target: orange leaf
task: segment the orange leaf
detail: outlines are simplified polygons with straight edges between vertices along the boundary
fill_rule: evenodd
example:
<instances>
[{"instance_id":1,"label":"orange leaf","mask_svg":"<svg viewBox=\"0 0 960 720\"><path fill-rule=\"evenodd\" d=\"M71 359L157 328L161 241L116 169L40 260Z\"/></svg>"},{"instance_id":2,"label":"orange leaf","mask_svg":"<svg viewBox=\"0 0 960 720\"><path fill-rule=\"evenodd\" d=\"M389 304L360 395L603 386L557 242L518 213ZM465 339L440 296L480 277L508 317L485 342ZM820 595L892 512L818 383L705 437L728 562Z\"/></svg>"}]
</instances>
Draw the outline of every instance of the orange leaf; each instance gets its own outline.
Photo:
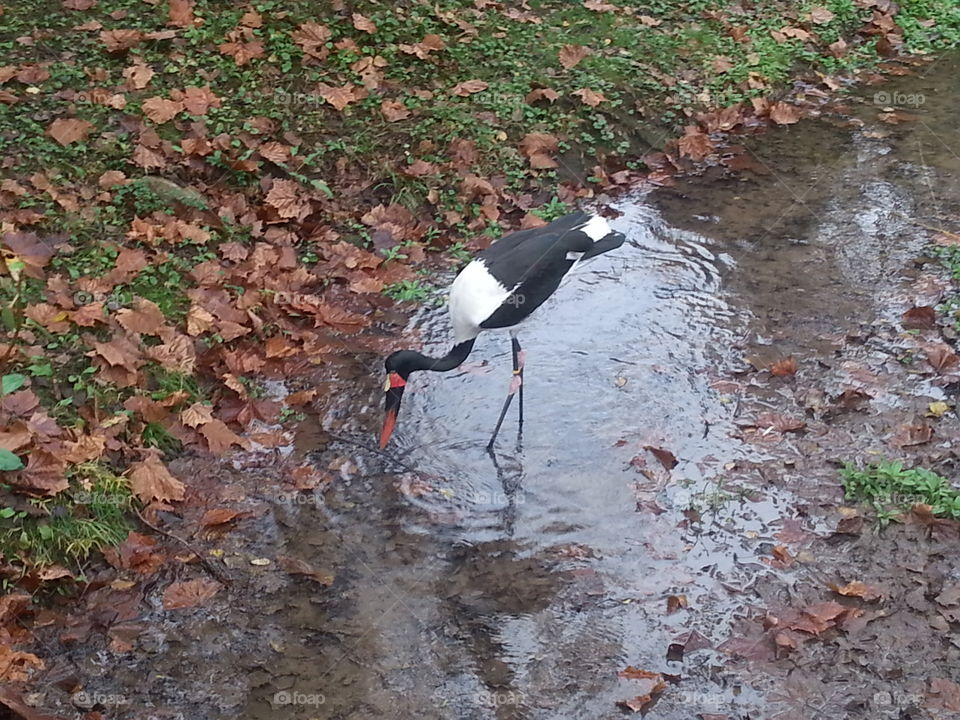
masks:
<instances>
[{"instance_id":1,"label":"orange leaf","mask_svg":"<svg viewBox=\"0 0 960 720\"><path fill-rule=\"evenodd\" d=\"M586 57L591 54L590 48L584 46L567 44L563 46L559 52L559 61L564 68L569 70L581 62Z\"/></svg>"},{"instance_id":2,"label":"orange leaf","mask_svg":"<svg viewBox=\"0 0 960 720\"><path fill-rule=\"evenodd\" d=\"M208 578L200 578L193 580L173 582L163 593L163 607L167 610L189 608L202 604L213 597L221 589L221 585L215 581Z\"/></svg>"},{"instance_id":3,"label":"orange leaf","mask_svg":"<svg viewBox=\"0 0 960 720\"><path fill-rule=\"evenodd\" d=\"M372 34L376 33L377 27L370 19L359 13L352 13L352 19L353 25L355 29Z\"/></svg>"},{"instance_id":4,"label":"orange leaf","mask_svg":"<svg viewBox=\"0 0 960 720\"><path fill-rule=\"evenodd\" d=\"M182 501L185 496L185 485L172 475L156 454L151 454L144 460L131 466L129 478L132 490L143 502L149 503L156 499L162 502L173 501Z\"/></svg>"},{"instance_id":5,"label":"orange leaf","mask_svg":"<svg viewBox=\"0 0 960 720\"><path fill-rule=\"evenodd\" d=\"M47 134L63 146L85 139L94 126L90 123L86 121L74 118L62 118L54 121L47 129Z\"/></svg>"}]
</instances>

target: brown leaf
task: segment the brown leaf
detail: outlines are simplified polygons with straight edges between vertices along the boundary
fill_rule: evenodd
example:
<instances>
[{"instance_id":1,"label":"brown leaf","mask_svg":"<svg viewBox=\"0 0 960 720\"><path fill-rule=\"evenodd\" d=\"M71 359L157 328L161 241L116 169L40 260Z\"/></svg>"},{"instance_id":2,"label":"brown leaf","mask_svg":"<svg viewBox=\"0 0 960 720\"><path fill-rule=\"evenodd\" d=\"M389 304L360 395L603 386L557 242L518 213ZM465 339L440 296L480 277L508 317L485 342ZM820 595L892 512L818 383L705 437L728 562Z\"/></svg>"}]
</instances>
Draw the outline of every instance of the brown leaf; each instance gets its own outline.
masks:
<instances>
[{"instance_id":1,"label":"brown leaf","mask_svg":"<svg viewBox=\"0 0 960 720\"><path fill-rule=\"evenodd\" d=\"M560 63L565 69L569 70L578 64L586 57L592 53L588 47L568 44L561 47L558 55Z\"/></svg>"},{"instance_id":2,"label":"brown leaf","mask_svg":"<svg viewBox=\"0 0 960 720\"><path fill-rule=\"evenodd\" d=\"M155 303L144 298L136 297L133 302L133 309L121 309L116 314L117 321L124 329L135 334L158 335L160 331L166 324L166 319L163 313Z\"/></svg>"},{"instance_id":3,"label":"brown leaf","mask_svg":"<svg viewBox=\"0 0 960 720\"><path fill-rule=\"evenodd\" d=\"M667 450L659 447L648 445L644 445L643 447L654 455L661 464L668 470L672 470L678 463L678 461L674 454Z\"/></svg>"},{"instance_id":4,"label":"brown leaf","mask_svg":"<svg viewBox=\"0 0 960 720\"><path fill-rule=\"evenodd\" d=\"M936 327L936 313L935 308L928 306L918 306L910 309L903 313L902 320L902 324L905 329L930 329Z\"/></svg>"},{"instance_id":5,"label":"brown leaf","mask_svg":"<svg viewBox=\"0 0 960 720\"><path fill-rule=\"evenodd\" d=\"M714 152L714 145L708 134L702 132L695 126L691 125L686 128L684 136L679 139L677 144L680 151L681 155L688 157L697 162L701 161Z\"/></svg>"},{"instance_id":6,"label":"brown leaf","mask_svg":"<svg viewBox=\"0 0 960 720\"><path fill-rule=\"evenodd\" d=\"M931 440L933 435L933 428L929 425L923 422L915 422L901 425L890 439L890 442L894 445L900 447L916 446L925 444Z\"/></svg>"},{"instance_id":7,"label":"brown leaf","mask_svg":"<svg viewBox=\"0 0 960 720\"><path fill-rule=\"evenodd\" d=\"M173 582L164 592L162 601L164 610L191 608L204 603L216 595L221 588L219 583L209 578L202 577L193 580Z\"/></svg>"},{"instance_id":8,"label":"brown leaf","mask_svg":"<svg viewBox=\"0 0 960 720\"><path fill-rule=\"evenodd\" d=\"M201 116L206 114L210 108L219 108L222 104L221 99L212 92L208 84L202 87L188 86L182 91L172 91L171 96L182 104L184 110L188 113L195 116Z\"/></svg>"},{"instance_id":9,"label":"brown leaf","mask_svg":"<svg viewBox=\"0 0 960 720\"><path fill-rule=\"evenodd\" d=\"M275 209L278 215L283 218L292 218L297 217L309 210L309 204L301 196L301 190L299 184L291 180L281 179L275 179L265 199L266 203Z\"/></svg>"},{"instance_id":10,"label":"brown leaf","mask_svg":"<svg viewBox=\"0 0 960 720\"><path fill-rule=\"evenodd\" d=\"M318 86L318 94L340 112L349 104L358 101L367 97L368 93L366 89L360 86L354 85L349 83L339 87L331 86L321 82Z\"/></svg>"},{"instance_id":11,"label":"brown leaf","mask_svg":"<svg viewBox=\"0 0 960 720\"><path fill-rule=\"evenodd\" d=\"M324 586L328 587L332 585L335 578L333 574L320 571L315 568L308 563L300 559L289 556L281 555L277 557L278 564L287 574L306 576Z\"/></svg>"},{"instance_id":12,"label":"brown leaf","mask_svg":"<svg viewBox=\"0 0 960 720\"><path fill-rule=\"evenodd\" d=\"M190 28L195 24L194 9L195 4L194 0L169 0L169 20L167 24L172 26L184 28Z\"/></svg>"},{"instance_id":13,"label":"brown leaf","mask_svg":"<svg viewBox=\"0 0 960 720\"><path fill-rule=\"evenodd\" d=\"M228 508L215 508L205 512L200 521L200 525L204 528L227 524L246 514L240 511L233 510Z\"/></svg>"},{"instance_id":14,"label":"brown leaf","mask_svg":"<svg viewBox=\"0 0 960 720\"><path fill-rule=\"evenodd\" d=\"M551 88L538 88L533 90L525 96L525 102L532 104L540 100L546 100L553 104L561 95Z\"/></svg>"},{"instance_id":15,"label":"brown leaf","mask_svg":"<svg viewBox=\"0 0 960 720\"><path fill-rule=\"evenodd\" d=\"M133 29L118 29L116 30L105 30L100 33L100 39L104 44L109 52L114 53L124 52L137 45L143 40L143 32Z\"/></svg>"},{"instance_id":16,"label":"brown leaf","mask_svg":"<svg viewBox=\"0 0 960 720\"><path fill-rule=\"evenodd\" d=\"M630 700L622 701L617 704L635 712L641 712L652 700L654 695L662 691L666 686L663 676L659 673L644 670L630 666L617 673L619 677L641 683L639 694Z\"/></svg>"},{"instance_id":17,"label":"brown leaf","mask_svg":"<svg viewBox=\"0 0 960 720\"><path fill-rule=\"evenodd\" d=\"M431 52L443 50L446 46L444 41L439 35L433 34L426 34L422 41L413 45L399 44L398 49L403 53L414 55L420 59L427 59Z\"/></svg>"},{"instance_id":18,"label":"brown leaf","mask_svg":"<svg viewBox=\"0 0 960 720\"><path fill-rule=\"evenodd\" d=\"M946 343L932 343L924 348L926 353L928 362L933 368L939 372L944 373L956 371L959 363L960 365L960 358Z\"/></svg>"},{"instance_id":19,"label":"brown leaf","mask_svg":"<svg viewBox=\"0 0 960 720\"><path fill-rule=\"evenodd\" d=\"M534 132L528 134L521 140L519 147L522 153L528 158L531 168L538 169L549 169L558 167L557 161L552 157L558 150L559 141L555 136L545 133Z\"/></svg>"},{"instance_id":20,"label":"brown leaf","mask_svg":"<svg viewBox=\"0 0 960 720\"><path fill-rule=\"evenodd\" d=\"M388 122L394 122L408 118L411 112L406 108L402 102L395 100L384 100L381 104L381 113Z\"/></svg>"},{"instance_id":21,"label":"brown leaf","mask_svg":"<svg viewBox=\"0 0 960 720\"><path fill-rule=\"evenodd\" d=\"M132 490L144 503L149 503L156 499L162 502L175 501L182 501L185 496L185 485L172 475L157 455L152 454L142 461L131 465L129 476Z\"/></svg>"},{"instance_id":22,"label":"brown leaf","mask_svg":"<svg viewBox=\"0 0 960 720\"><path fill-rule=\"evenodd\" d=\"M94 126L89 122L75 118L62 118L54 121L47 129L47 134L63 146L85 139Z\"/></svg>"},{"instance_id":23,"label":"brown leaf","mask_svg":"<svg viewBox=\"0 0 960 720\"><path fill-rule=\"evenodd\" d=\"M818 6L811 9L809 16L810 21L816 24L825 24L831 22L835 17L834 13L825 7Z\"/></svg>"},{"instance_id":24,"label":"brown leaf","mask_svg":"<svg viewBox=\"0 0 960 720\"><path fill-rule=\"evenodd\" d=\"M377 29L376 25L368 18L361 14L356 12L352 14L352 21L354 28L372 35L376 33Z\"/></svg>"},{"instance_id":25,"label":"brown leaf","mask_svg":"<svg viewBox=\"0 0 960 720\"><path fill-rule=\"evenodd\" d=\"M207 441L210 452L216 455L221 455L228 451L232 445L245 446L246 442L229 428L224 422L218 419L214 419L201 426L199 432L204 436Z\"/></svg>"},{"instance_id":26,"label":"brown leaf","mask_svg":"<svg viewBox=\"0 0 960 720\"><path fill-rule=\"evenodd\" d=\"M489 84L481 80L476 79L474 80L469 80L459 83L451 89L451 93L457 96L464 97L484 91L489 87Z\"/></svg>"},{"instance_id":27,"label":"brown leaf","mask_svg":"<svg viewBox=\"0 0 960 720\"><path fill-rule=\"evenodd\" d=\"M769 116L772 121L779 125L794 124L798 122L802 116L802 110L798 107L779 100L771 106L769 112Z\"/></svg>"},{"instance_id":28,"label":"brown leaf","mask_svg":"<svg viewBox=\"0 0 960 720\"><path fill-rule=\"evenodd\" d=\"M143 102L142 107L144 114L153 122L159 124L166 123L184 109L183 103L156 96L147 99Z\"/></svg>"},{"instance_id":29,"label":"brown leaf","mask_svg":"<svg viewBox=\"0 0 960 720\"><path fill-rule=\"evenodd\" d=\"M771 375L778 377L794 376L797 371L798 367L796 360L791 356L777 361L770 366L770 371Z\"/></svg>"},{"instance_id":30,"label":"brown leaf","mask_svg":"<svg viewBox=\"0 0 960 720\"><path fill-rule=\"evenodd\" d=\"M90 9L96 5L96 0L63 0L63 8L72 10L83 11Z\"/></svg>"},{"instance_id":31,"label":"brown leaf","mask_svg":"<svg viewBox=\"0 0 960 720\"><path fill-rule=\"evenodd\" d=\"M258 41L250 42L230 42L224 43L218 46L219 51L223 54L233 58L236 65L241 67L247 64L252 60L257 58L263 56L265 51L262 43Z\"/></svg>"},{"instance_id":32,"label":"brown leaf","mask_svg":"<svg viewBox=\"0 0 960 720\"><path fill-rule=\"evenodd\" d=\"M950 680L941 678L930 678L930 686L927 697L927 707L933 709L941 709L955 713L960 712L960 685Z\"/></svg>"},{"instance_id":33,"label":"brown leaf","mask_svg":"<svg viewBox=\"0 0 960 720\"><path fill-rule=\"evenodd\" d=\"M596 107L602 103L607 101L607 98L601 93L588 88L582 88L570 93L573 95L579 97L584 104L590 107Z\"/></svg>"},{"instance_id":34,"label":"brown leaf","mask_svg":"<svg viewBox=\"0 0 960 720\"><path fill-rule=\"evenodd\" d=\"M2 239L2 244L14 254L24 265L22 270L23 274L38 280L45 279L43 268L47 265L54 255L54 248L47 242L40 240L38 236L32 233L6 233Z\"/></svg>"},{"instance_id":35,"label":"brown leaf","mask_svg":"<svg viewBox=\"0 0 960 720\"><path fill-rule=\"evenodd\" d=\"M212 411L211 407L195 401L190 407L183 410L180 415L180 419L183 424L189 427L195 428L210 422L213 420Z\"/></svg>"},{"instance_id":36,"label":"brown leaf","mask_svg":"<svg viewBox=\"0 0 960 720\"><path fill-rule=\"evenodd\" d=\"M293 39L307 55L322 60L330 53L325 44L333 37L329 27L318 23L308 22L302 24L292 35Z\"/></svg>"},{"instance_id":37,"label":"brown leaf","mask_svg":"<svg viewBox=\"0 0 960 720\"><path fill-rule=\"evenodd\" d=\"M830 584L829 587L839 594L848 597L858 597L868 602L881 598L884 594L882 591L875 587L868 585L861 581L852 581L843 586L836 584Z\"/></svg>"}]
</instances>

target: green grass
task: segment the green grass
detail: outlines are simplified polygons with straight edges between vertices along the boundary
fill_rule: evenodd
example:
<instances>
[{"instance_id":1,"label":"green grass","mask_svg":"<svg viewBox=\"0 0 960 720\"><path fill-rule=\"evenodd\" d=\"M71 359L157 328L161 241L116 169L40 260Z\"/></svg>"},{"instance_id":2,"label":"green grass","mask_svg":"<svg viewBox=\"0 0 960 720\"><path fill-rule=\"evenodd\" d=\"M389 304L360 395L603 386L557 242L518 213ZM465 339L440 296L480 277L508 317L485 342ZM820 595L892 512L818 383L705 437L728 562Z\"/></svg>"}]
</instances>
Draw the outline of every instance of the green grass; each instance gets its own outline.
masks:
<instances>
[{"instance_id":1,"label":"green grass","mask_svg":"<svg viewBox=\"0 0 960 720\"><path fill-rule=\"evenodd\" d=\"M847 498L872 505L877 514L878 519L883 525L918 502L930 505L935 515L960 520L960 494L948 479L930 470L922 468L905 469L900 461L881 461L861 468L848 462L841 471L842 481Z\"/></svg>"},{"instance_id":2,"label":"green grass","mask_svg":"<svg viewBox=\"0 0 960 720\"><path fill-rule=\"evenodd\" d=\"M0 506L0 555L6 562L39 566L58 564L76 568L93 553L122 542L130 531L126 515L133 507L134 502L127 480L99 463L88 463L72 468L68 475L71 485L70 489L50 499L30 501L32 511Z\"/></svg>"}]
</instances>

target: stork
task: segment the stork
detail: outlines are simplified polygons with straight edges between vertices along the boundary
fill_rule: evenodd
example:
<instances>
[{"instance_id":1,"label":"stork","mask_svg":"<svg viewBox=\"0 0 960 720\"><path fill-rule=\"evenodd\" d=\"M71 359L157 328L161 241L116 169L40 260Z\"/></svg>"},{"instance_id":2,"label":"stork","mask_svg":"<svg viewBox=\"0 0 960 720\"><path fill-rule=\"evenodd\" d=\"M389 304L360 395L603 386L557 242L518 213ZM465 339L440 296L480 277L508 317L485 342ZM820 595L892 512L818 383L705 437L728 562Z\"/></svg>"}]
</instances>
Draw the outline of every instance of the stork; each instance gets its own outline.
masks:
<instances>
[{"instance_id":1,"label":"stork","mask_svg":"<svg viewBox=\"0 0 960 720\"><path fill-rule=\"evenodd\" d=\"M449 290L449 311L454 333L454 345L447 354L440 358L429 357L412 350L401 350L386 357L385 417L380 436L380 449L385 448L395 427L405 386L411 373L426 370L444 372L460 366L468 357L480 332L493 329L509 329L512 344L513 374L506 399L487 449L492 448L514 396L519 394L519 428L523 423L523 388L524 354L517 337L518 326L552 295L573 269L602 254L619 248L626 238L623 234L613 231L605 219L597 214L580 211L560 218L544 226L515 232L502 238L480 253L456 276Z\"/></svg>"}]
</instances>

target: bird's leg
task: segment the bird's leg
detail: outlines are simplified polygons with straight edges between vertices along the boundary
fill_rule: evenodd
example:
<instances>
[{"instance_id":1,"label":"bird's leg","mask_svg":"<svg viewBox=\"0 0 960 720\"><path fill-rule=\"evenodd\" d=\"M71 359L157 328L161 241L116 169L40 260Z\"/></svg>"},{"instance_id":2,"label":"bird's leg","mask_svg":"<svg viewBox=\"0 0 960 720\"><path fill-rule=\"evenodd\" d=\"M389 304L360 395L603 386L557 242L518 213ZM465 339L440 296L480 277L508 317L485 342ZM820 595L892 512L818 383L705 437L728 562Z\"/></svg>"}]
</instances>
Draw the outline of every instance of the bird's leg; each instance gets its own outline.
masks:
<instances>
[{"instance_id":1,"label":"bird's leg","mask_svg":"<svg viewBox=\"0 0 960 720\"><path fill-rule=\"evenodd\" d=\"M513 366L513 376L511 387L512 392L515 384L519 391L519 430L522 431L523 421L523 410L524 406L523 397L523 374L525 359L525 354L520 345L516 336L512 336Z\"/></svg>"},{"instance_id":2,"label":"bird's leg","mask_svg":"<svg viewBox=\"0 0 960 720\"><path fill-rule=\"evenodd\" d=\"M512 346L513 368L510 386L497 423L492 436L487 446L488 451L492 448L514 396L519 390L520 400L520 424L522 427L522 397L523 393L522 386L523 352L516 337L512 337Z\"/></svg>"}]
</instances>

